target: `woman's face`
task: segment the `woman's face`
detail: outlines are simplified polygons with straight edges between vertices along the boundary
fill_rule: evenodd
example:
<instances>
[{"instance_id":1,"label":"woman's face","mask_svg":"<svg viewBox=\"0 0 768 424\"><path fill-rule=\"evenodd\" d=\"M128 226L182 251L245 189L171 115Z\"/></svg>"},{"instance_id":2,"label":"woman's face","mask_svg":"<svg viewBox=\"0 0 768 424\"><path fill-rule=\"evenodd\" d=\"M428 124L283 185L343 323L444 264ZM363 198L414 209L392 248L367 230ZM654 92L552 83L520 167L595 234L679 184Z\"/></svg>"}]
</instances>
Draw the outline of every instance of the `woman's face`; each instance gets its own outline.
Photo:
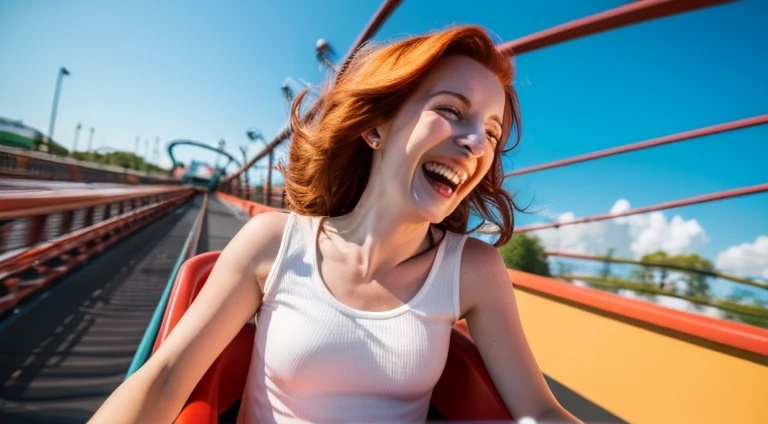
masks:
<instances>
[{"instance_id":1,"label":"woman's face","mask_svg":"<svg viewBox=\"0 0 768 424\"><path fill-rule=\"evenodd\" d=\"M416 208L429 222L438 223L452 213L459 204L485 176L493 161L496 147L502 132L502 119L506 100L504 89L496 76L479 62L464 56L449 56L441 59L427 75L414 93L405 101L391 121L379 127L382 143L380 162L382 175L388 182L385 186L397 192L392 194L403 207Z\"/></svg>"}]
</instances>

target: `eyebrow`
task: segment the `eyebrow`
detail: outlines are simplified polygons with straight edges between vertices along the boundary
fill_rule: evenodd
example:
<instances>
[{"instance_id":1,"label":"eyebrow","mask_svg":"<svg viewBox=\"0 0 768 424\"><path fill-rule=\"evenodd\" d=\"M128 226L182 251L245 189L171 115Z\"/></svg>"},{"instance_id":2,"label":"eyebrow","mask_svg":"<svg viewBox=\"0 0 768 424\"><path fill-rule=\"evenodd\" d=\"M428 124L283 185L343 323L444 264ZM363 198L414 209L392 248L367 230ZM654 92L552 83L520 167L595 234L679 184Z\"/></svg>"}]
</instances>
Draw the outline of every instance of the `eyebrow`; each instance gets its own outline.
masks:
<instances>
[{"instance_id":1,"label":"eyebrow","mask_svg":"<svg viewBox=\"0 0 768 424\"><path fill-rule=\"evenodd\" d=\"M471 101L467 97L460 93L448 90L443 90L434 93L430 95L429 99L433 98L440 95L450 95L457 98L464 103L467 108L471 107ZM503 127L501 120L497 115L493 115L489 117L496 122L502 129Z\"/></svg>"}]
</instances>

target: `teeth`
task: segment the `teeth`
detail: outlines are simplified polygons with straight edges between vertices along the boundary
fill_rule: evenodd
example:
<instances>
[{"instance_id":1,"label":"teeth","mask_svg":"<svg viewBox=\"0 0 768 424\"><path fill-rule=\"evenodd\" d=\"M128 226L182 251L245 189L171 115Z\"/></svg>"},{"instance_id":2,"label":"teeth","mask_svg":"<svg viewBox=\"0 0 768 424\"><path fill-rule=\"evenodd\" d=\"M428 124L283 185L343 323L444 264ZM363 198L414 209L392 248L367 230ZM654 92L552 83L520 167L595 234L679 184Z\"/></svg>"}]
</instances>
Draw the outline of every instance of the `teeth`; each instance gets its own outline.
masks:
<instances>
[{"instance_id":1,"label":"teeth","mask_svg":"<svg viewBox=\"0 0 768 424\"><path fill-rule=\"evenodd\" d=\"M468 176L465 171L459 170L455 170L444 164L436 162L427 162L424 166L428 171L437 173L445 177L452 182L457 186L467 180Z\"/></svg>"}]
</instances>

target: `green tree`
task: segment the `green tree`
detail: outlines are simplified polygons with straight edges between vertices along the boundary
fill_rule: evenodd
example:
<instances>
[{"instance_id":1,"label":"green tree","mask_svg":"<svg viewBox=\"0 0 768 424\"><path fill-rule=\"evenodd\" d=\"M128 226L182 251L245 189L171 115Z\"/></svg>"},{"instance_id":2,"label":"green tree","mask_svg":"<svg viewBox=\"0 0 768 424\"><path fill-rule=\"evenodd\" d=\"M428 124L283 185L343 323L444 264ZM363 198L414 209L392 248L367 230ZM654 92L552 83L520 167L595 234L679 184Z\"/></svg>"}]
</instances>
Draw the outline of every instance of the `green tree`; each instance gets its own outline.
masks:
<instances>
[{"instance_id":1,"label":"green tree","mask_svg":"<svg viewBox=\"0 0 768 424\"><path fill-rule=\"evenodd\" d=\"M535 236L517 232L507 244L498 249L507 267L513 269L544 276L550 276L550 272L546 254L539 238Z\"/></svg>"},{"instance_id":2,"label":"green tree","mask_svg":"<svg viewBox=\"0 0 768 424\"><path fill-rule=\"evenodd\" d=\"M669 274L669 269L662 266L653 267L653 265L665 265L677 267L685 269L679 271L684 275L684 281L686 284L686 294L690 296L705 297L709 297L709 286L706 275L686 269L695 269L705 271L714 271L714 266L710 261L696 254L681 254L672 256L663 251L658 251L651 254L646 254L641 258L641 262L646 262L653 268L658 269L661 275L659 284L660 288L664 288L668 283L667 278Z\"/></svg>"},{"instance_id":3,"label":"green tree","mask_svg":"<svg viewBox=\"0 0 768 424\"><path fill-rule=\"evenodd\" d=\"M707 281L708 276L700 273L689 271L683 271L687 287L686 294L690 296L709 297L709 285ZM714 271L714 266L710 261L696 254L681 254L670 258L672 264L683 268L696 269L706 271Z\"/></svg>"},{"instance_id":4,"label":"green tree","mask_svg":"<svg viewBox=\"0 0 768 424\"><path fill-rule=\"evenodd\" d=\"M659 250L659 251L649 254L644 255L639 261L644 262L651 264L660 264L665 265L669 262L669 257L666 252ZM659 288L664 288L667 282L668 270L663 267L651 267L651 269L655 269L659 271L660 276L659 283Z\"/></svg>"},{"instance_id":5,"label":"green tree","mask_svg":"<svg viewBox=\"0 0 768 424\"><path fill-rule=\"evenodd\" d=\"M610 270L611 264L610 260L612 257L615 250L614 248L610 248L605 256L604 257L608 260L604 261L603 267L601 271L601 276L604 280L605 279L611 276Z\"/></svg>"},{"instance_id":6,"label":"green tree","mask_svg":"<svg viewBox=\"0 0 768 424\"><path fill-rule=\"evenodd\" d=\"M652 274L651 270L647 266L642 265L634 267L631 271L630 274L631 279L635 280L648 285L653 283Z\"/></svg>"}]
</instances>

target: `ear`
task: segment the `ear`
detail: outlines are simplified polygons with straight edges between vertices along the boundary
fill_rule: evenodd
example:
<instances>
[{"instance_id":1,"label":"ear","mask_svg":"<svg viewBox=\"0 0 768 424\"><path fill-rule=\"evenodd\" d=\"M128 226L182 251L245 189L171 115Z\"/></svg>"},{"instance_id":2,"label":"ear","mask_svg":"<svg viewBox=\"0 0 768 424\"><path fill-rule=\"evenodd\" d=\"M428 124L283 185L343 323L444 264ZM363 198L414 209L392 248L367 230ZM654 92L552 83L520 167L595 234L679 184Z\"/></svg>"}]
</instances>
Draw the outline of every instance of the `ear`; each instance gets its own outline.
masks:
<instances>
[{"instance_id":1,"label":"ear","mask_svg":"<svg viewBox=\"0 0 768 424\"><path fill-rule=\"evenodd\" d=\"M375 150L379 149L381 145L381 136L378 127L374 127L362 133L362 136L368 145Z\"/></svg>"}]
</instances>

